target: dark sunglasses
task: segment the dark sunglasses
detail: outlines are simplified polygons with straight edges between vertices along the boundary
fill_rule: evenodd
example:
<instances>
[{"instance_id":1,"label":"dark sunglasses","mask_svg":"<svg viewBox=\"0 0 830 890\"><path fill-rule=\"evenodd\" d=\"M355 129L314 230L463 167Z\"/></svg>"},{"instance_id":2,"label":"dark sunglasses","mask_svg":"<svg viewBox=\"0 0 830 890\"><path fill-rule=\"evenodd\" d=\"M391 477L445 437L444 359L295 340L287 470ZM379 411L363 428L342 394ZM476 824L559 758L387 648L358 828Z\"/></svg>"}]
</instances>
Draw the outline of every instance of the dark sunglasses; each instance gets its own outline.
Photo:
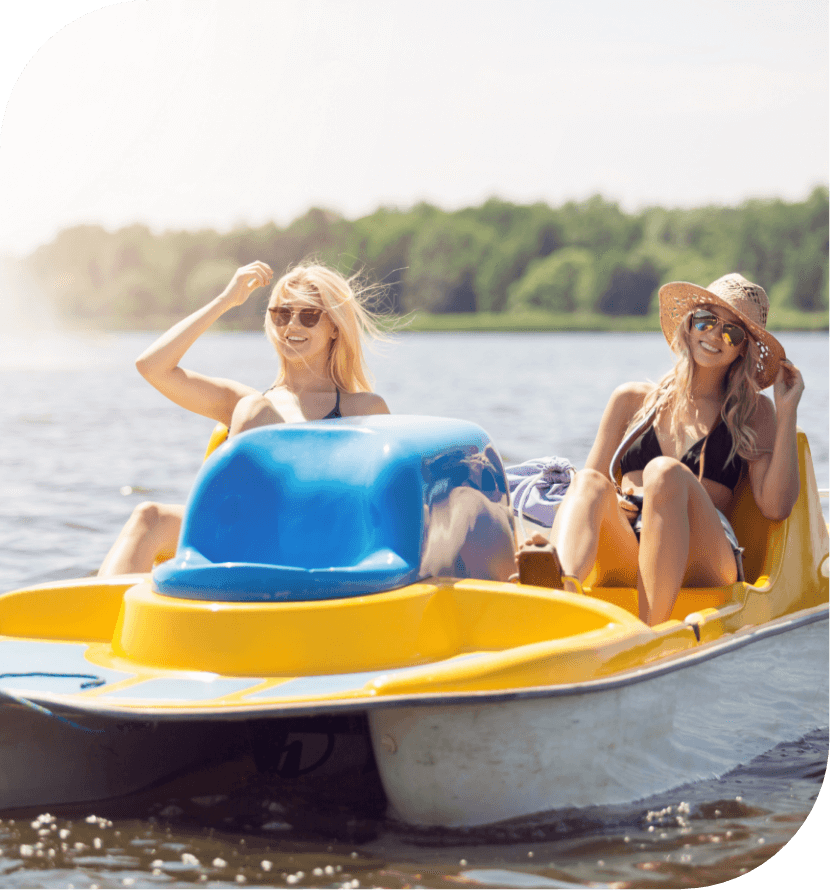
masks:
<instances>
[{"instance_id":1,"label":"dark sunglasses","mask_svg":"<svg viewBox=\"0 0 830 890\"><path fill-rule=\"evenodd\" d=\"M316 308L302 308L297 310L289 306L281 306L277 307L269 307L273 322L278 327L283 327L289 324L294 314L296 313L302 326L306 328L312 328L317 325L321 317L323 310Z\"/></svg>"},{"instance_id":2,"label":"dark sunglasses","mask_svg":"<svg viewBox=\"0 0 830 890\"><path fill-rule=\"evenodd\" d=\"M708 310L700 309L692 314L692 323L695 329L701 332L711 331L721 324L721 337L728 346L739 347L747 335L746 330L740 325L727 322Z\"/></svg>"}]
</instances>

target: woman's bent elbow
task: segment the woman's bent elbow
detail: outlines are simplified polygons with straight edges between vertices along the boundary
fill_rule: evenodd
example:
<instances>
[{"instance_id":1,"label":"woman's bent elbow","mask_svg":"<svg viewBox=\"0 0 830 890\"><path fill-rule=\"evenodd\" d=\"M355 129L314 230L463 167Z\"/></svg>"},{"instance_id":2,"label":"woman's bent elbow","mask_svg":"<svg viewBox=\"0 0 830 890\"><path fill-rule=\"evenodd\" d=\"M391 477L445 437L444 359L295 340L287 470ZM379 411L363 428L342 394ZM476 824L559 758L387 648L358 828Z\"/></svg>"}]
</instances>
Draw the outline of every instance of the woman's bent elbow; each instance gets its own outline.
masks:
<instances>
[{"instance_id":1,"label":"woman's bent elbow","mask_svg":"<svg viewBox=\"0 0 830 890\"><path fill-rule=\"evenodd\" d=\"M785 520L791 515L797 501L799 493L798 485L787 499L773 504L762 503L758 503L759 512L769 521L778 522Z\"/></svg>"},{"instance_id":2,"label":"woman's bent elbow","mask_svg":"<svg viewBox=\"0 0 830 890\"><path fill-rule=\"evenodd\" d=\"M137 358L135 362L135 367L142 377L149 380L152 374L152 370L150 362L142 355Z\"/></svg>"},{"instance_id":3,"label":"woman's bent elbow","mask_svg":"<svg viewBox=\"0 0 830 890\"><path fill-rule=\"evenodd\" d=\"M793 505L787 509L779 507L771 508L761 508L759 505L759 509L764 518L773 522L780 522L786 520L792 513Z\"/></svg>"}]
</instances>

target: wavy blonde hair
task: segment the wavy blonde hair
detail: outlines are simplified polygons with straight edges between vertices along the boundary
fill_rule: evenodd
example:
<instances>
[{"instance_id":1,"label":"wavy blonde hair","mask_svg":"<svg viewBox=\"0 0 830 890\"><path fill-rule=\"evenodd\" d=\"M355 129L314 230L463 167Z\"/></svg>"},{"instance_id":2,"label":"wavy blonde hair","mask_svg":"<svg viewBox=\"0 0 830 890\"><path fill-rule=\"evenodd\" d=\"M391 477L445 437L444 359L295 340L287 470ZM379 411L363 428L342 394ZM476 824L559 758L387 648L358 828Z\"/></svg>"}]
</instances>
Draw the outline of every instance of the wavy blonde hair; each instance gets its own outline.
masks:
<instances>
[{"instance_id":1,"label":"wavy blonde hair","mask_svg":"<svg viewBox=\"0 0 830 890\"><path fill-rule=\"evenodd\" d=\"M390 339L380 326L381 315L366 307L367 301L383 295L381 286L364 284L357 275L346 278L334 269L317 262L307 261L292 267L274 284L268 306L277 305L292 299L305 299L317 302L328 315L338 332L330 343L326 374L341 392L372 392L372 377L366 365L362 347L366 341L385 341ZM267 337L276 348L277 344L274 325L266 309L264 326ZM284 382L284 364L277 377L277 384Z\"/></svg>"},{"instance_id":2,"label":"wavy blonde hair","mask_svg":"<svg viewBox=\"0 0 830 890\"><path fill-rule=\"evenodd\" d=\"M746 338L747 348L743 355L736 358L727 370L725 395L721 407L720 416L732 437L732 447L724 465L728 464L736 455L746 459L757 458L756 438L749 422L757 407L759 392L754 373L759 357L758 345L749 333ZM658 413L669 411L670 425L673 435L678 433L684 403L690 399L695 365L690 353L690 329L692 312L690 311L677 328L671 346L678 356L674 368L663 377L649 394L629 425L629 431L645 419L653 409ZM703 468L703 458L701 458L701 476Z\"/></svg>"}]
</instances>

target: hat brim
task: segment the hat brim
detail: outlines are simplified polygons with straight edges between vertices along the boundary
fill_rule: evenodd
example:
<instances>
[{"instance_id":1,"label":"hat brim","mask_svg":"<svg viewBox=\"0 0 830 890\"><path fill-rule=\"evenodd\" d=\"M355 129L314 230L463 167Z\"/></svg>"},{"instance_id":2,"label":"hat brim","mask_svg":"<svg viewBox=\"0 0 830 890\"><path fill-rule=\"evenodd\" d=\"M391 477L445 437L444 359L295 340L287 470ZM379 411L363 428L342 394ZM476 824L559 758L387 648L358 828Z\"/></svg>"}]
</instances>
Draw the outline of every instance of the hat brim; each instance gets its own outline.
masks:
<instances>
[{"instance_id":1,"label":"hat brim","mask_svg":"<svg viewBox=\"0 0 830 890\"><path fill-rule=\"evenodd\" d=\"M763 327L721 297L702 287L688 282L670 282L659 289L660 324L669 345L673 344L677 329L689 312L700 306L720 306L732 313L739 319L758 346L759 357L755 375L758 386L762 390L771 385L777 374L782 361L786 358L785 351L777 339Z\"/></svg>"}]
</instances>

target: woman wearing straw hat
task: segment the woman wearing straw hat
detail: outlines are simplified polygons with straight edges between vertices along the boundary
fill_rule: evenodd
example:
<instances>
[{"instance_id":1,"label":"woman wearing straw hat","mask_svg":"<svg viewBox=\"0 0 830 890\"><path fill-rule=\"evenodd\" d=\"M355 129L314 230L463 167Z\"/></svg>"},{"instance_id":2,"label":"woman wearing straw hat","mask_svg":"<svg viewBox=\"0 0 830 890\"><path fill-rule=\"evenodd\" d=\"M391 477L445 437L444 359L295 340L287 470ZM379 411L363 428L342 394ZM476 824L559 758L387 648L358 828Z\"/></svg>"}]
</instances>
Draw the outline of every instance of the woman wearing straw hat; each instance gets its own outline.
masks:
<instances>
[{"instance_id":1,"label":"woman wearing straw hat","mask_svg":"<svg viewBox=\"0 0 830 890\"><path fill-rule=\"evenodd\" d=\"M667 283L659 292L661 327L677 357L674 368L657 383L626 383L615 389L601 419L599 430L584 470L577 473L555 517L549 539L536 534L517 553L521 582L574 590L586 578L600 552L613 554L613 564L604 567L605 583L638 587L640 618L651 626L668 619L681 586L704 587L730 585L742 576L739 544L725 515L741 474L747 471L753 495L761 514L775 521L789 516L799 492L795 415L804 386L800 371L787 360L779 342L765 330L769 304L765 290L737 274L728 274L704 288L684 282ZM772 384L774 403L759 392ZM612 478L617 464L623 479L618 486Z\"/></svg>"}]
</instances>

